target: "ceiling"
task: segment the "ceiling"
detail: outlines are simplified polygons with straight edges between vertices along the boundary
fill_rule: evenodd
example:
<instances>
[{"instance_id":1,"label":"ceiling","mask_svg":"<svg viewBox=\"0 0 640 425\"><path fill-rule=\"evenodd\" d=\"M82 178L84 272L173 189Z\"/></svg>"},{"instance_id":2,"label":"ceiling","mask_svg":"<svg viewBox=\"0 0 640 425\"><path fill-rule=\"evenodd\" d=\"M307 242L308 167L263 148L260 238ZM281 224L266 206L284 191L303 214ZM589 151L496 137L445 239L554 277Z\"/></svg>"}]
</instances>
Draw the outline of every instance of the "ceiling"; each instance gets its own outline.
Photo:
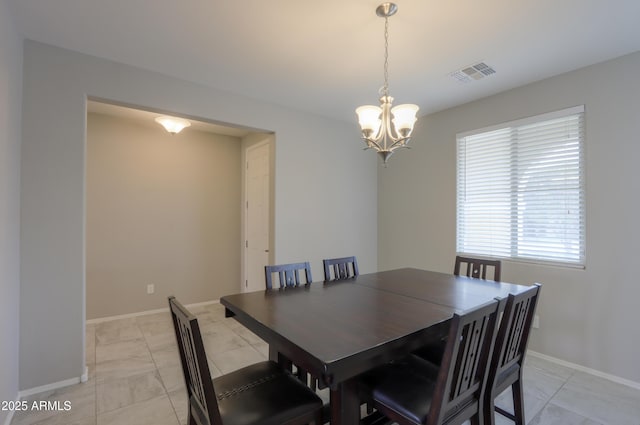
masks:
<instances>
[{"instance_id":1,"label":"ceiling","mask_svg":"<svg viewBox=\"0 0 640 425\"><path fill-rule=\"evenodd\" d=\"M234 93L348 122L356 122L354 109L361 104L377 104L383 77L384 20L376 16L375 9L380 2L373 0L329 0L315 1L293 0L152 0L103 1L93 0L8 0L20 33L26 38L136 66ZM390 93L398 103L418 103L421 115L444 109L545 78L640 50L640 0L496 0L470 1L397 0L399 12L389 19L389 63ZM482 60L497 72L476 82L462 83L451 77L451 73Z\"/></svg>"}]
</instances>

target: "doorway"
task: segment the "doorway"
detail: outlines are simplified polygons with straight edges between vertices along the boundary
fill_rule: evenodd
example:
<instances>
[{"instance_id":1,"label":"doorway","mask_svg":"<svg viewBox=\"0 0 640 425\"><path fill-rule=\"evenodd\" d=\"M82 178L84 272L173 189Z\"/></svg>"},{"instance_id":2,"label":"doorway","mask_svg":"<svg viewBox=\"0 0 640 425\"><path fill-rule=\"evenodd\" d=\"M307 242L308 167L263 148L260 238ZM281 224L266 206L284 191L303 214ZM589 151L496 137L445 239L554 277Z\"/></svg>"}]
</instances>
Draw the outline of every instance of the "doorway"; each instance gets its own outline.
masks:
<instances>
[{"instance_id":1,"label":"doorway","mask_svg":"<svg viewBox=\"0 0 640 425\"><path fill-rule=\"evenodd\" d=\"M244 247L244 280L241 290L247 292L263 290L265 286L264 266L270 263L271 255L271 187L271 147L268 139L256 144L248 146L245 151L245 159L244 174L245 178L244 227L245 240Z\"/></svg>"},{"instance_id":2,"label":"doorway","mask_svg":"<svg viewBox=\"0 0 640 425\"><path fill-rule=\"evenodd\" d=\"M242 203L244 199L243 167L245 151L260 142L274 140L271 134L254 129L232 127L218 123L204 122L188 116L191 126L176 135L169 134L153 120L159 113L89 99L87 107L86 234L86 316L88 320L107 319L125 315L133 315L165 308L167 295L175 295L188 303L215 302L220 296L240 291L244 276L243 246L245 241ZM117 299L119 302L105 303L103 299Z\"/></svg>"}]
</instances>

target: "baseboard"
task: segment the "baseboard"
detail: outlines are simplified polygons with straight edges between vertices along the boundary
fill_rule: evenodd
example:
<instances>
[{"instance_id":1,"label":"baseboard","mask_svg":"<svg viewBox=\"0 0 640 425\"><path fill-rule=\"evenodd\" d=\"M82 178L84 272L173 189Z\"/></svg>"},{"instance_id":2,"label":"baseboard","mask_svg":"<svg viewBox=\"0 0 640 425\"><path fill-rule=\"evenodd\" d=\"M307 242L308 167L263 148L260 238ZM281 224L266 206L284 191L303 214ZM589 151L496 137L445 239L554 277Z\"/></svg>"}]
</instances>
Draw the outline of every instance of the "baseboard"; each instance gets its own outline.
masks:
<instances>
[{"instance_id":1,"label":"baseboard","mask_svg":"<svg viewBox=\"0 0 640 425\"><path fill-rule=\"evenodd\" d=\"M42 392L54 390L77 384L81 382L81 377L77 377L68 379L41 386L19 391L19 400Z\"/></svg>"},{"instance_id":2,"label":"baseboard","mask_svg":"<svg viewBox=\"0 0 640 425\"><path fill-rule=\"evenodd\" d=\"M577 364L566 361L550 356L530 350L527 350L527 354L563 366L567 367L589 374L609 380L616 383L640 390L640 382L633 381L610 374L609 374L593 369Z\"/></svg>"},{"instance_id":3,"label":"baseboard","mask_svg":"<svg viewBox=\"0 0 640 425\"><path fill-rule=\"evenodd\" d=\"M18 392L19 399L43 392L53 390L88 381L88 368L85 366L83 373L81 376L49 384L20 391ZM158 309L128 314L101 318L87 320L86 324L93 324L111 321L121 319L149 315L168 311L168 307L166 308ZM213 300L204 302L189 304L185 306L188 308L192 308L206 305L219 303L219 300ZM5 425L10 425L10 420L4 424Z\"/></svg>"},{"instance_id":4,"label":"baseboard","mask_svg":"<svg viewBox=\"0 0 640 425\"><path fill-rule=\"evenodd\" d=\"M86 324L96 324L115 320L131 318L154 314L168 312L168 306L165 308L150 310L140 312L118 315L86 320ZM219 303L219 300L212 300L203 302L184 305L189 308L199 307L200 306Z\"/></svg>"},{"instance_id":5,"label":"baseboard","mask_svg":"<svg viewBox=\"0 0 640 425\"><path fill-rule=\"evenodd\" d=\"M85 366L84 369L84 373L81 375L80 380L81 383L87 382L89 378L89 370L87 366Z\"/></svg>"}]
</instances>

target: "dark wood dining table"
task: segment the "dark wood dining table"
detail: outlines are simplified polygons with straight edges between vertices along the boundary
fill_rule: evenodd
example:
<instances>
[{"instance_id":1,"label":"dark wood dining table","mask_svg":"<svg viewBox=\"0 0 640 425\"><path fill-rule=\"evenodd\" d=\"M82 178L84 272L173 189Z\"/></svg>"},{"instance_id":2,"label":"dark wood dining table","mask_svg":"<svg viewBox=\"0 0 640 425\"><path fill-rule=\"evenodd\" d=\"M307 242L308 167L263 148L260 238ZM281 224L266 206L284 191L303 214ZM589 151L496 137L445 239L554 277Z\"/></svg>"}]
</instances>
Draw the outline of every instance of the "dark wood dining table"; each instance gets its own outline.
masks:
<instances>
[{"instance_id":1,"label":"dark wood dining table","mask_svg":"<svg viewBox=\"0 0 640 425\"><path fill-rule=\"evenodd\" d=\"M233 317L268 343L270 359L281 362L291 361L319 379L319 384L330 388L331 425L359 424L360 409L354 377L375 367L401 357L445 335L451 318L454 314L479 306L496 298L503 299L510 293L516 294L526 289L526 286L474 279L412 268L404 268L361 275L351 279L331 282L318 282L294 288L237 294L222 297L220 301L225 307L227 317Z\"/></svg>"}]
</instances>

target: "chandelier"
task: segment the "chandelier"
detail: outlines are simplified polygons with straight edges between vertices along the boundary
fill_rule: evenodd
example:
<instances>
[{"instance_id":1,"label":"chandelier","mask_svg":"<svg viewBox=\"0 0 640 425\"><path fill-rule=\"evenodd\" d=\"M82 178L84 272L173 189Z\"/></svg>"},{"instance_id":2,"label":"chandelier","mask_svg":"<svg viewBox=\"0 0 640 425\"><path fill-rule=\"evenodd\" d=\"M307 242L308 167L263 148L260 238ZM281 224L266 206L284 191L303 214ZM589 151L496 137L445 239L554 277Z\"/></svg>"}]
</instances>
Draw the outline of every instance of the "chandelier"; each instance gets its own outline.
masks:
<instances>
[{"instance_id":1,"label":"chandelier","mask_svg":"<svg viewBox=\"0 0 640 425\"><path fill-rule=\"evenodd\" d=\"M380 90L380 106L369 105L361 106L356 109L363 138L367 146L365 149L374 149L380 154L385 165L390 157L396 149L408 147L419 106L412 104L404 104L392 107L393 99L389 94L388 73L388 18L397 12L397 5L393 3L384 3L376 8L376 15L385 19L384 85Z\"/></svg>"}]
</instances>

